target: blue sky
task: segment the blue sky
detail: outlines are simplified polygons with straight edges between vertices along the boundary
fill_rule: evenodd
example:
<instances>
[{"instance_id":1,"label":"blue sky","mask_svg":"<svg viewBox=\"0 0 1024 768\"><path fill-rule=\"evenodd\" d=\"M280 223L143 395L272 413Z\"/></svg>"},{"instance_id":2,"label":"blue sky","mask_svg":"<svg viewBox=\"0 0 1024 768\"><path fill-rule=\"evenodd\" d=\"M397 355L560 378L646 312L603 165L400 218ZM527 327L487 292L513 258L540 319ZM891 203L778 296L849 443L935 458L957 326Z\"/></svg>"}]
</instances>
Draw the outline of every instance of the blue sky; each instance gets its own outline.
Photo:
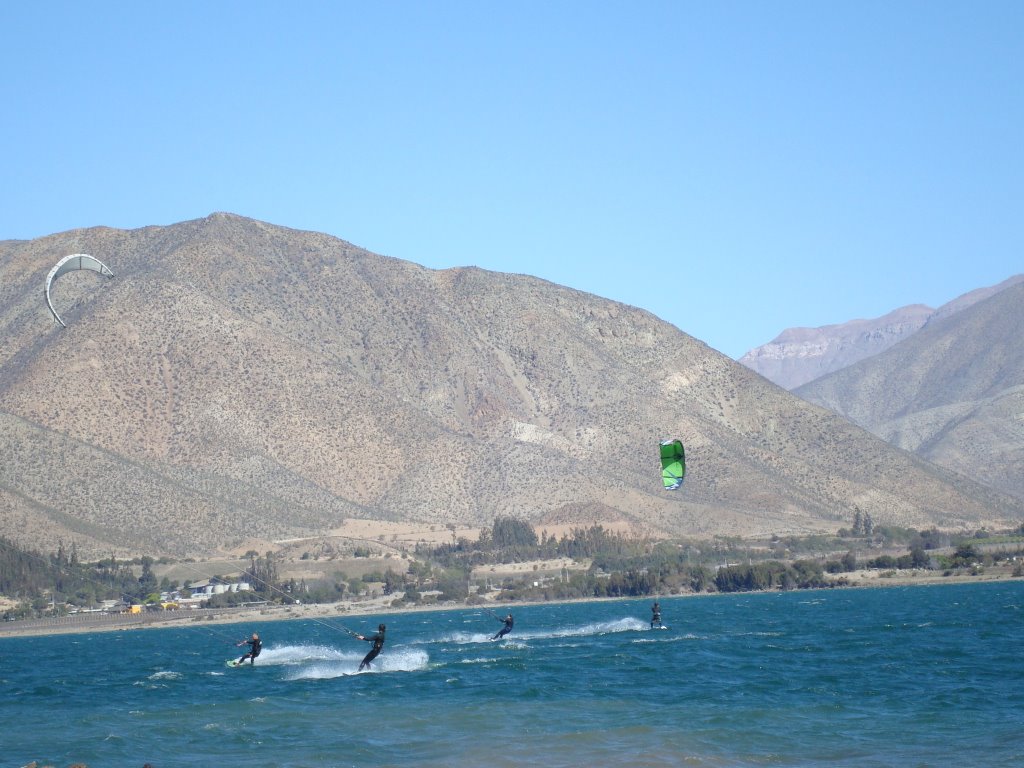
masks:
<instances>
[{"instance_id":1,"label":"blue sky","mask_svg":"<svg viewBox=\"0 0 1024 768\"><path fill-rule=\"evenodd\" d=\"M0 4L0 239L30 239L78 227L170 224L224 210L288 227L327 232L379 253L437 268L466 265L528 274L645 308L733 358L784 330L872 317L913 302L936 305L1024 270L1024 2L782 2L141 2Z\"/></svg>"}]
</instances>

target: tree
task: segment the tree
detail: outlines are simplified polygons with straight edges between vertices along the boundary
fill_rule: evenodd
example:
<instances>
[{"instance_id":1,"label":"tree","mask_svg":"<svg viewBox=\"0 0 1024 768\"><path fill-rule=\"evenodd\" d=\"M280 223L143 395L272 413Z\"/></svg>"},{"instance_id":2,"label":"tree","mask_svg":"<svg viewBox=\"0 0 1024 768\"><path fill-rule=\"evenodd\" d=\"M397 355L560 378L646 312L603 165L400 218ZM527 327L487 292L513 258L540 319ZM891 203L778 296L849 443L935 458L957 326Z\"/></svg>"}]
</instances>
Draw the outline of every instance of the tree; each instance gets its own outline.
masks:
<instances>
[{"instance_id":1,"label":"tree","mask_svg":"<svg viewBox=\"0 0 1024 768\"><path fill-rule=\"evenodd\" d=\"M689 569L689 584L692 591L697 593L706 591L713 582L713 576L710 570L702 566L698 566Z\"/></svg>"},{"instance_id":2,"label":"tree","mask_svg":"<svg viewBox=\"0 0 1024 768\"><path fill-rule=\"evenodd\" d=\"M911 558L911 566L914 568L926 568L930 567L930 559L922 547L913 547L910 552Z\"/></svg>"},{"instance_id":3,"label":"tree","mask_svg":"<svg viewBox=\"0 0 1024 768\"><path fill-rule=\"evenodd\" d=\"M264 557L260 558L254 551L250 551L250 567L243 575L244 580L248 581L255 592L265 595L274 590L278 577L278 569L272 552L268 551Z\"/></svg>"},{"instance_id":4,"label":"tree","mask_svg":"<svg viewBox=\"0 0 1024 768\"><path fill-rule=\"evenodd\" d=\"M409 603L416 603L420 601L422 597L421 593L412 585L406 585L404 592L404 600Z\"/></svg>"},{"instance_id":5,"label":"tree","mask_svg":"<svg viewBox=\"0 0 1024 768\"><path fill-rule=\"evenodd\" d=\"M492 527L492 538L494 546L501 548L524 547L533 547L537 545L537 537L532 527L526 521L510 516L497 516Z\"/></svg>"},{"instance_id":6,"label":"tree","mask_svg":"<svg viewBox=\"0 0 1024 768\"><path fill-rule=\"evenodd\" d=\"M969 565L981 558L977 549L970 542L963 542L958 545L953 559L955 564L960 565Z\"/></svg>"},{"instance_id":7,"label":"tree","mask_svg":"<svg viewBox=\"0 0 1024 768\"><path fill-rule=\"evenodd\" d=\"M949 541L949 536L939 531L935 528L920 532L920 537L923 548L926 550L940 549L948 545Z\"/></svg>"},{"instance_id":8,"label":"tree","mask_svg":"<svg viewBox=\"0 0 1024 768\"><path fill-rule=\"evenodd\" d=\"M142 570L138 580L139 588L137 595L142 596L154 592L158 587L158 581L152 569L153 562L153 558L145 555L141 560L142 566Z\"/></svg>"}]
</instances>

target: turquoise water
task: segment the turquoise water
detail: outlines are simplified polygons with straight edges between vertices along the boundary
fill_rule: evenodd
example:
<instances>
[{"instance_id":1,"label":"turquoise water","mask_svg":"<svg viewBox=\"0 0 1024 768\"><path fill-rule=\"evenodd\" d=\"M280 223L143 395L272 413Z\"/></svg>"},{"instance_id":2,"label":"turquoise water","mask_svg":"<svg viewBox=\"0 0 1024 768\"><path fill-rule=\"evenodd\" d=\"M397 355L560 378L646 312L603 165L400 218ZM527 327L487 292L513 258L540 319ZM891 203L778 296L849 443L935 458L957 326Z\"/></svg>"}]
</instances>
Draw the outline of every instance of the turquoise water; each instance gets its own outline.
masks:
<instances>
[{"instance_id":1,"label":"turquoise water","mask_svg":"<svg viewBox=\"0 0 1024 768\"><path fill-rule=\"evenodd\" d=\"M488 641L500 625L484 611L469 609L345 619L350 628L367 633L386 620L389 638L373 672L352 675L369 644L354 640L331 621L291 621L0 640L0 766L21 766L32 760L64 767L75 761L101 766L290 766L518 766L989 766L1024 766L1024 581L928 587L725 595L660 600L667 631L648 630L649 600L528 606L514 609L515 629L503 642ZM232 641L256 630L264 639L264 651L254 668L226 669L224 660L238 655Z\"/></svg>"}]
</instances>

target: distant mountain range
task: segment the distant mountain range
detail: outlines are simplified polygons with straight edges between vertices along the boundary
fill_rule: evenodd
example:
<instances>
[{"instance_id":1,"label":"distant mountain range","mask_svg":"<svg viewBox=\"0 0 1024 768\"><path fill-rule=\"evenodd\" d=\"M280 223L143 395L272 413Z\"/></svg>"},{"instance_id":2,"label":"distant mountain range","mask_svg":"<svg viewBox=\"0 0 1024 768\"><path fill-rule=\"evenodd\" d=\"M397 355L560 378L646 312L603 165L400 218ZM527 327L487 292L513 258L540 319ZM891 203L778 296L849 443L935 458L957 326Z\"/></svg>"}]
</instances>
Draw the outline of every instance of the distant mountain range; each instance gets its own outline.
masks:
<instances>
[{"instance_id":1,"label":"distant mountain range","mask_svg":"<svg viewBox=\"0 0 1024 768\"><path fill-rule=\"evenodd\" d=\"M941 315L937 312L921 330L881 353L794 389L802 398L835 411L890 442L921 457L1024 499L1024 283L1018 278L1002 284L1002 289Z\"/></svg>"},{"instance_id":2,"label":"distant mountain range","mask_svg":"<svg viewBox=\"0 0 1024 768\"><path fill-rule=\"evenodd\" d=\"M98 227L0 244L0 533L37 547L73 539L84 553L201 555L249 541L327 534L347 518L487 526L498 514L517 515L538 525L616 523L656 536L769 535L833 530L849 525L859 509L879 524L970 529L1024 519L1024 500L896 448L841 417L802 400L645 311L533 278L468 268L437 270L374 254L335 238L222 213L199 220L127 231ZM56 326L42 297L45 278L60 257L83 252L102 260L114 273L70 272L54 283L53 298L68 328ZM679 492L663 491L657 465L659 439L680 437L688 449L689 475Z\"/></svg>"},{"instance_id":3,"label":"distant mountain range","mask_svg":"<svg viewBox=\"0 0 1024 768\"><path fill-rule=\"evenodd\" d=\"M868 320L861 319L815 328L788 328L770 342L749 351L740 358L739 362L786 389L793 390L818 378L842 369L884 351L916 333L928 324L958 312L1023 281L1024 275L1016 275L996 286L973 290L935 309L919 304L899 308L881 317Z\"/></svg>"}]
</instances>

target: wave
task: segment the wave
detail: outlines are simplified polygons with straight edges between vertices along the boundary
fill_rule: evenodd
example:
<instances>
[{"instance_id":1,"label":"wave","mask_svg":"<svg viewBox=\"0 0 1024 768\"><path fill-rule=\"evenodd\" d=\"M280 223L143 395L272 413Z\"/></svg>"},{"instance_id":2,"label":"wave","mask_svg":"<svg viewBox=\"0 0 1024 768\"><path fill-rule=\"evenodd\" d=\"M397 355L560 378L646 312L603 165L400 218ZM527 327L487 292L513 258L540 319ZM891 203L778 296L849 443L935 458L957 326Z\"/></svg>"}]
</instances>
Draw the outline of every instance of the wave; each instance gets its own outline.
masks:
<instances>
[{"instance_id":1,"label":"wave","mask_svg":"<svg viewBox=\"0 0 1024 768\"><path fill-rule=\"evenodd\" d=\"M455 632L442 636L437 642L461 644L471 644L491 641L494 633L480 633ZM432 641L423 641L427 643Z\"/></svg>"},{"instance_id":2,"label":"wave","mask_svg":"<svg viewBox=\"0 0 1024 768\"><path fill-rule=\"evenodd\" d=\"M182 677L181 673L173 671L159 671L149 676L148 680L170 680L179 679Z\"/></svg>"},{"instance_id":3,"label":"wave","mask_svg":"<svg viewBox=\"0 0 1024 768\"><path fill-rule=\"evenodd\" d=\"M640 637L629 641L634 644L656 644L675 643L703 639L691 633L687 633L680 635L668 635L670 636L661 635L653 637Z\"/></svg>"},{"instance_id":4,"label":"wave","mask_svg":"<svg viewBox=\"0 0 1024 768\"><path fill-rule=\"evenodd\" d=\"M183 675L178 672L166 670L162 670L154 673L144 679L133 682L132 685L152 690L153 689L164 688L168 687L166 682L183 679Z\"/></svg>"}]
</instances>

